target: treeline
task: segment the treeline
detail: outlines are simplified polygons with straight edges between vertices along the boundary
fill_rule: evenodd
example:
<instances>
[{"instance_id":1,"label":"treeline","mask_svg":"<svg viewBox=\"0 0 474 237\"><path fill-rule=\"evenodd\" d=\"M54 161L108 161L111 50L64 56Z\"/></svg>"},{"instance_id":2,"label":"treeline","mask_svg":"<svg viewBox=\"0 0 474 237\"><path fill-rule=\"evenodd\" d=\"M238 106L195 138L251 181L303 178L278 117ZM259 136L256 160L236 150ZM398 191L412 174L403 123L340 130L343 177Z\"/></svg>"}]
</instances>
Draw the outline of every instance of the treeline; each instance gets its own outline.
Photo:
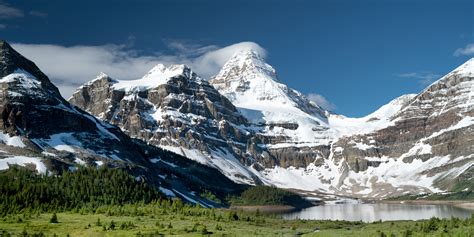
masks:
<instances>
[{"instance_id":1,"label":"treeline","mask_svg":"<svg viewBox=\"0 0 474 237\"><path fill-rule=\"evenodd\" d=\"M474 200L474 193L471 189L470 191L462 191L444 194L437 194L437 193L426 196L427 197L423 199L432 200Z\"/></svg>"},{"instance_id":2,"label":"treeline","mask_svg":"<svg viewBox=\"0 0 474 237\"><path fill-rule=\"evenodd\" d=\"M46 175L39 175L24 168L15 166L0 172L0 214L16 213L29 210L46 211L59 211L83 208L95 208L104 205L120 205L141 202L147 204L162 197L161 193L143 181L138 181L133 177L124 171L118 169L98 168L100 169L82 167L73 172L63 172L62 176Z\"/></svg>"},{"instance_id":3,"label":"treeline","mask_svg":"<svg viewBox=\"0 0 474 237\"><path fill-rule=\"evenodd\" d=\"M431 194L405 195L389 198L386 200L474 200L474 191L470 190L466 191L462 191L447 193L435 193Z\"/></svg>"},{"instance_id":4,"label":"treeline","mask_svg":"<svg viewBox=\"0 0 474 237\"><path fill-rule=\"evenodd\" d=\"M309 202L300 196L292 192L274 187L266 186L255 186L249 188L243 192L240 196L236 197L231 197L229 202L233 205L288 205L296 207L312 206Z\"/></svg>"}]
</instances>

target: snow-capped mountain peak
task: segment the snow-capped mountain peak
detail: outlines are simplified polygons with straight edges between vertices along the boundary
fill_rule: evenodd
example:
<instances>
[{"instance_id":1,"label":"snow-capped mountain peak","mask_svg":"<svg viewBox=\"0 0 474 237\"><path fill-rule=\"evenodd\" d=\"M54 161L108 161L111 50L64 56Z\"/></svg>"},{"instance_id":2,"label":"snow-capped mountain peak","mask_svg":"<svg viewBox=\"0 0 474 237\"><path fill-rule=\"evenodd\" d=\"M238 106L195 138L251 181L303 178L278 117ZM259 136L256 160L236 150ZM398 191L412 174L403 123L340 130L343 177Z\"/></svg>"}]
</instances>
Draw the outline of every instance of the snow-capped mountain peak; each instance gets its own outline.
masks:
<instances>
[{"instance_id":1,"label":"snow-capped mountain peak","mask_svg":"<svg viewBox=\"0 0 474 237\"><path fill-rule=\"evenodd\" d=\"M327 127L327 119L323 110L319 107L310 101L301 93L280 82L277 78L275 69L271 66L257 53L251 50L238 51L225 65L220 72L211 80L211 84L223 95L229 99L249 121L255 124L264 124L268 125L270 130L266 133L278 136L283 136L287 138L285 142L312 143L327 143L326 134L315 134L311 131L321 130L321 126ZM283 126L281 131L271 129L273 125Z\"/></svg>"},{"instance_id":2,"label":"snow-capped mountain peak","mask_svg":"<svg viewBox=\"0 0 474 237\"><path fill-rule=\"evenodd\" d=\"M170 65L169 68L162 64L158 64L155 66L143 76L143 79L148 78L154 80L152 79L161 78L169 78L178 75L191 75L189 74L193 72L191 70L187 65L181 64Z\"/></svg>"},{"instance_id":3,"label":"snow-capped mountain peak","mask_svg":"<svg viewBox=\"0 0 474 237\"><path fill-rule=\"evenodd\" d=\"M466 77L468 76L473 77L474 75L474 58L471 58L463 64L451 72L450 74L457 74L461 76Z\"/></svg>"},{"instance_id":4,"label":"snow-capped mountain peak","mask_svg":"<svg viewBox=\"0 0 474 237\"><path fill-rule=\"evenodd\" d=\"M216 78L220 78L224 76L229 76L237 74L237 73L242 74L248 77L248 79L263 79L257 75L261 74L265 75L271 78L272 80L277 81L276 72L274 68L265 62L264 58L260 56L258 52L249 49L247 50L242 50L235 53L225 64L222 69L216 77ZM253 78L249 76L254 75Z\"/></svg>"},{"instance_id":5,"label":"snow-capped mountain peak","mask_svg":"<svg viewBox=\"0 0 474 237\"><path fill-rule=\"evenodd\" d=\"M128 91L145 90L150 88L157 87L160 85L165 84L172 78L181 75L187 78L192 78L197 77L187 65L180 64L174 65L166 66L162 64L157 64L140 79L132 80L118 80L114 85L115 89Z\"/></svg>"},{"instance_id":6,"label":"snow-capped mountain peak","mask_svg":"<svg viewBox=\"0 0 474 237\"><path fill-rule=\"evenodd\" d=\"M271 66L256 52L252 50L244 50L236 52L233 57L226 62L220 72L211 79L211 83L219 92L225 96L238 107L252 109L257 109L268 108L274 105L278 107L278 110L287 109L299 109L305 111L301 108L301 104L306 104L302 107L310 106L317 107L307 99L300 93L279 82L277 78L275 69Z\"/></svg>"}]
</instances>

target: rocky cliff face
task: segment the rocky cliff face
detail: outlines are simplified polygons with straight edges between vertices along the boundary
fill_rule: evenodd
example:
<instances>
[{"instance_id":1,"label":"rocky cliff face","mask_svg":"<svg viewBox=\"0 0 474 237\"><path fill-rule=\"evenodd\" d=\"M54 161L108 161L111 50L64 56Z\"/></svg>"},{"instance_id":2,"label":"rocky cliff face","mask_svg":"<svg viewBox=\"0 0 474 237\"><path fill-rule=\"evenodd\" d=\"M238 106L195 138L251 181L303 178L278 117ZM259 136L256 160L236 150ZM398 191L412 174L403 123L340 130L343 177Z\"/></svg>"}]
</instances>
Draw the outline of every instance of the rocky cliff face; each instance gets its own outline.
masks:
<instances>
[{"instance_id":1,"label":"rocky cliff face","mask_svg":"<svg viewBox=\"0 0 474 237\"><path fill-rule=\"evenodd\" d=\"M474 105L474 61L472 59L431 85L419 94L406 101L401 107L399 111L390 116L390 125L367 134L358 134L339 139L332 147L340 147L341 152L334 155L335 162L345 161L347 170L341 177L347 177L345 181L359 184L361 193L384 195L395 192L409 192L417 189L420 191L449 190L463 181L460 177L474 169L474 132L474 121L472 117ZM354 174L364 174L364 178L368 178L369 182L362 180ZM385 190L372 188L383 183Z\"/></svg>"},{"instance_id":2,"label":"rocky cliff face","mask_svg":"<svg viewBox=\"0 0 474 237\"><path fill-rule=\"evenodd\" d=\"M157 66L141 79L130 81L115 80L103 74L80 88L69 101L100 118L119 126L126 134L151 144L167 149L216 168L235 181L252 184L261 183L318 192L325 192L370 198L379 198L411 193L434 192L451 189L473 172L472 102L474 90L472 83L473 59L441 79L419 94L401 96L369 115L361 118L349 118L325 111L300 93L279 82L275 70L253 51L236 52L219 73L208 82L201 79L185 66Z\"/></svg>"},{"instance_id":3,"label":"rocky cliff face","mask_svg":"<svg viewBox=\"0 0 474 237\"><path fill-rule=\"evenodd\" d=\"M178 155L148 145L138 140L133 140L116 127L100 120L86 112L72 105L61 97L59 91L37 67L34 63L25 58L18 53L6 42L0 40L0 110L2 117L0 121L0 170L6 169L11 165L20 165L30 167L42 173L48 172L57 173L63 170L74 170L77 165L106 166L125 169L138 178L145 179L155 184L165 193L172 196L187 196L205 205L210 205L207 201L191 195L192 192L199 193L204 189L211 190L222 197L241 188L215 170L191 161ZM233 117L237 121L245 118ZM136 106L149 106L141 103ZM209 179L210 174L215 179Z\"/></svg>"},{"instance_id":4,"label":"rocky cliff face","mask_svg":"<svg viewBox=\"0 0 474 237\"><path fill-rule=\"evenodd\" d=\"M246 152L247 143L250 139L250 132L246 130L247 119L240 114L230 101L211 86L208 81L201 79L185 65L173 65L169 67L162 65L157 65L141 79L130 81L121 81L112 79L104 74L99 75L96 79L83 86L70 98L70 102L95 115L99 118L118 126L131 137L143 140L150 144L169 150L213 167L219 167L224 174L238 181L246 183L260 182L251 172L247 171L246 166L249 162L249 156Z\"/></svg>"}]
</instances>

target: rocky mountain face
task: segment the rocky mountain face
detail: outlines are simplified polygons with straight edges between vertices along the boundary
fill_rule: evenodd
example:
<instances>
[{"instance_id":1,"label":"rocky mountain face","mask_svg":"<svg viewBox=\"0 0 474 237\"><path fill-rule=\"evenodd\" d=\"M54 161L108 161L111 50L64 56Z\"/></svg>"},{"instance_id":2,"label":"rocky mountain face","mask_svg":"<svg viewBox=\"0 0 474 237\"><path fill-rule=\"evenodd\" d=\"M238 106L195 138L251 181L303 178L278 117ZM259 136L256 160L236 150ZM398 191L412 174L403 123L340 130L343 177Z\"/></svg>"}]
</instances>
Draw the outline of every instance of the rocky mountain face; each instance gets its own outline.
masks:
<instances>
[{"instance_id":1,"label":"rocky mountain face","mask_svg":"<svg viewBox=\"0 0 474 237\"><path fill-rule=\"evenodd\" d=\"M145 179L155 184L167 195L183 197L200 202L204 205L212 204L192 194L206 190L210 190L223 197L229 192L235 192L242 188L212 168L198 164L178 155L149 145L139 140L134 140L124 133L117 127L100 120L71 104L62 98L58 90L34 63L25 58L17 52L6 42L0 40L0 110L2 117L0 121L0 169L6 169L12 165L18 165L30 167L41 173L49 172L58 173L64 170L74 170L77 165L106 166L125 169L140 179Z\"/></svg>"},{"instance_id":2,"label":"rocky mountain face","mask_svg":"<svg viewBox=\"0 0 474 237\"><path fill-rule=\"evenodd\" d=\"M406 194L414 194L426 192L438 192L453 189L467 182L472 182L474 165L473 155L473 107L472 103L474 90L473 82L474 60L470 60L439 80L417 95L404 95L392 101L370 115L360 118L349 118L339 115L329 114L328 119L328 126L333 135L328 155L304 167L284 167L267 168L262 172L266 178L283 187L320 191L365 198L383 198Z\"/></svg>"},{"instance_id":3,"label":"rocky mountain face","mask_svg":"<svg viewBox=\"0 0 474 237\"><path fill-rule=\"evenodd\" d=\"M264 148L258 153L252 154L258 163L254 164L256 169L271 168L276 166L285 167L305 167L319 158L327 157L332 135L328 123L327 112L298 92L279 82L275 69L269 65L255 51L239 51L225 64L219 73L210 80L211 84L221 93L228 98L251 123L253 134L252 143L259 147Z\"/></svg>"},{"instance_id":4,"label":"rocky mountain face","mask_svg":"<svg viewBox=\"0 0 474 237\"><path fill-rule=\"evenodd\" d=\"M280 82L274 69L253 51L242 51L236 53L224 66L220 72L209 81L200 78L184 65L165 66L158 65L142 78L131 81L116 80L102 74L92 81L79 88L69 101L99 118L118 126L127 134L155 146L161 147L220 170L224 174L236 182L253 184L260 183L315 192L324 192L368 198L381 198L411 193L436 192L455 188L458 183L472 178L473 168L472 116L473 84L473 59L436 82L418 95L404 95L383 106L373 113L361 118L349 118L326 111L300 93L288 87Z\"/></svg>"},{"instance_id":5,"label":"rocky mountain face","mask_svg":"<svg viewBox=\"0 0 474 237\"><path fill-rule=\"evenodd\" d=\"M68 101L104 120L118 126L131 137L139 139L151 144L174 152L212 167L218 168L227 176L244 183L253 183L260 181L255 175L247 170L246 166L249 162L249 156L246 152L247 146L250 139L250 132L245 129L248 123L246 118L242 116L228 99L223 96L206 81L200 78L185 65L173 65L169 67L162 65L157 65L141 79L126 81L115 80L104 74L100 74L96 79L82 86Z\"/></svg>"},{"instance_id":6,"label":"rocky mountain face","mask_svg":"<svg viewBox=\"0 0 474 237\"><path fill-rule=\"evenodd\" d=\"M390 125L366 134L357 134L339 139L332 147L342 152L335 153L333 158L336 163L344 160L346 164L341 178L346 177L344 183L353 182L359 185L352 185L352 189L344 192L352 193L357 189L356 193L367 195L374 194L381 196L396 192L423 192L449 190L468 179L472 179L472 173L474 169L474 121L472 116L474 112L474 60L472 59L431 85L419 94L407 99L396 113L390 116Z\"/></svg>"}]
</instances>

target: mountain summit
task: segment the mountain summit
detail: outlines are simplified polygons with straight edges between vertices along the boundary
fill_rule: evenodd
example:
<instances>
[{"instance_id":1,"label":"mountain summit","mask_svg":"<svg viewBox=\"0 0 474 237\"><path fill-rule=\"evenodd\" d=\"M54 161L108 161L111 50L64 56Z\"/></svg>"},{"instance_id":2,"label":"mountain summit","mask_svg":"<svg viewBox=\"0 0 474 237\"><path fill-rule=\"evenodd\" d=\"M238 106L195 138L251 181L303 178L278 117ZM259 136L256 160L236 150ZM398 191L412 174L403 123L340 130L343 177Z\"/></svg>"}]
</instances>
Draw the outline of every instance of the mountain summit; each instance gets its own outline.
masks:
<instances>
[{"instance_id":1,"label":"mountain summit","mask_svg":"<svg viewBox=\"0 0 474 237\"><path fill-rule=\"evenodd\" d=\"M255 52L251 50L239 51L225 64L220 72L210 80L211 84L222 94L229 99L248 120L261 128L258 134L272 139L278 138L280 146L290 145L296 143L305 143L328 144L327 134L323 132L317 133L313 131L322 131L327 129L328 123L325 111L309 100L299 92L290 88L284 84L280 83L277 78L276 71L268 64ZM268 143L264 145L272 145Z\"/></svg>"},{"instance_id":2,"label":"mountain summit","mask_svg":"<svg viewBox=\"0 0 474 237\"><path fill-rule=\"evenodd\" d=\"M4 40L0 40L0 77L4 77L15 72L15 71L20 69L24 70L32 75L36 78L41 81L48 81L46 75L42 73L38 67L31 61L27 59L20 54L16 51Z\"/></svg>"},{"instance_id":3,"label":"mountain summit","mask_svg":"<svg viewBox=\"0 0 474 237\"><path fill-rule=\"evenodd\" d=\"M228 60L218 74L210 80L211 84L222 94L238 107L243 109L268 111L270 113L276 110L281 111L285 110L289 113L303 114L307 114L314 117L315 121L322 123L327 123L327 119L324 114L324 110L319 107L310 101L300 93L279 82L275 69L264 61L254 50L244 50L238 52ZM266 116L265 120L268 122L281 122L270 117L272 116Z\"/></svg>"},{"instance_id":4,"label":"mountain summit","mask_svg":"<svg viewBox=\"0 0 474 237\"><path fill-rule=\"evenodd\" d=\"M264 58L259 55L256 51L250 49L246 50L242 50L237 52L225 63L223 67L220 72L213 78L223 80L223 82L231 82L238 78L245 82L249 82L254 79L264 80L268 78L274 81L278 81L276 77L276 72L274 68L265 62ZM241 89L245 91L245 87L246 86L242 85Z\"/></svg>"}]
</instances>

